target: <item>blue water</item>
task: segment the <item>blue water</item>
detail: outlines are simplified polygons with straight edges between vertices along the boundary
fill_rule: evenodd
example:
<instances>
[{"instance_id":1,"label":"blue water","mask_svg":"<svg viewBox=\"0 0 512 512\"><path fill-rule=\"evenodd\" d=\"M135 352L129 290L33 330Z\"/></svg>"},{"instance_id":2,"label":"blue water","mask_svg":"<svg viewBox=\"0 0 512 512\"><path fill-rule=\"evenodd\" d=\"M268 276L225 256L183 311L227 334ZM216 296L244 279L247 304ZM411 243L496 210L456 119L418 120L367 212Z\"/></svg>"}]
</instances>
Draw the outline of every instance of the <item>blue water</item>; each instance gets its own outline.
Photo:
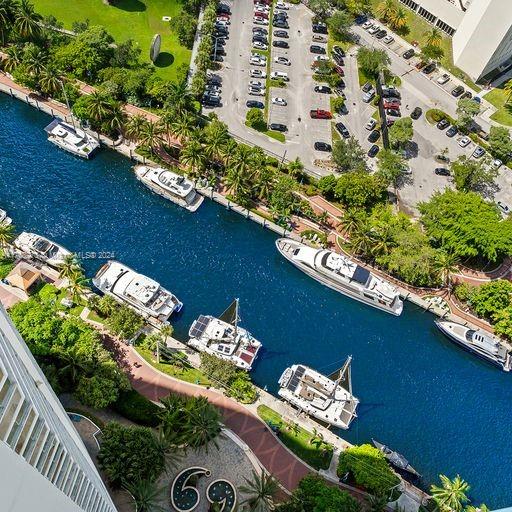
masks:
<instances>
[{"instance_id":1,"label":"blue water","mask_svg":"<svg viewBox=\"0 0 512 512\"><path fill-rule=\"evenodd\" d=\"M428 482L435 480L440 472L452 476L458 473L471 483L474 502L484 501L492 508L508 506L512 501L512 416L511 411L512 377L471 357L436 332L431 315L408 303L401 317L396 318L346 298L316 283L281 258L274 247L275 235L208 200L194 215L154 195L135 180L129 160L105 149L89 163L68 155L46 142L43 130L50 118L8 97L0 97L0 206L9 212L18 228L43 234L85 257L83 264L91 276L106 258L115 258L160 281L184 302L183 312L175 323L176 335L184 337L192 320L200 314L219 314L234 297L240 297L243 323L266 347L252 374L257 383L275 392L277 378L289 363L302 362L327 372L338 367L348 354L353 354L353 388L360 401L359 417L344 437L357 444L375 438L404 453Z\"/></svg>"}]
</instances>

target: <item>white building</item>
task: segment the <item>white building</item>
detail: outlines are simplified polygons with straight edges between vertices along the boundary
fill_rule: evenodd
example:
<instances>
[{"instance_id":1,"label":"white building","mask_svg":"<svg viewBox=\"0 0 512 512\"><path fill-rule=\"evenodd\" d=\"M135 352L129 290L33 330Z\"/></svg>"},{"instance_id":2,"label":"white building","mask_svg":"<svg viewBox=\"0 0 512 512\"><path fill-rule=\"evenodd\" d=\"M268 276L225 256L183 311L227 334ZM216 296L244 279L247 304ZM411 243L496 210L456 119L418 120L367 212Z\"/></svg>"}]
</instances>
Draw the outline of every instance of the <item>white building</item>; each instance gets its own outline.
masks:
<instances>
[{"instance_id":1,"label":"white building","mask_svg":"<svg viewBox=\"0 0 512 512\"><path fill-rule=\"evenodd\" d=\"M12 324L4 309L0 306L0 488L2 512L116 512L115 507L84 445L66 413L23 340Z\"/></svg>"},{"instance_id":2,"label":"white building","mask_svg":"<svg viewBox=\"0 0 512 512\"><path fill-rule=\"evenodd\" d=\"M453 50L454 64L465 72L474 80L486 81L512 65L512 0L399 0L405 5L412 9L420 16L449 35L453 37Z\"/></svg>"}]
</instances>

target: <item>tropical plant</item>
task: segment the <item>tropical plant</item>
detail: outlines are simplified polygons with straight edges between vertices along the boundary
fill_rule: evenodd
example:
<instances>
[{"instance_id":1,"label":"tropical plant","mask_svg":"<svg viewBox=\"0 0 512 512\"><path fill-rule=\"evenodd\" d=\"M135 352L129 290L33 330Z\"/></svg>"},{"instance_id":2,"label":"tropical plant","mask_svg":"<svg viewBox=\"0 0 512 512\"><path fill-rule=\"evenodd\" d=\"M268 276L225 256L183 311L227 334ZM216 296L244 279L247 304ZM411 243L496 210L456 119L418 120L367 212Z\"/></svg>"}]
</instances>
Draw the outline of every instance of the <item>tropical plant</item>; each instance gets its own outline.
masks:
<instances>
[{"instance_id":1,"label":"tropical plant","mask_svg":"<svg viewBox=\"0 0 512 512\"><path fill-rule=\"evenodd\" d=\"M5 248L7 245L11 243L14 238L14 227L11 223L11 225L1 224L0 222L0 247Z\"/></svg>"},{"instance_id":2,"label":"tropical plant","mask_svg":"<svg viewBox=\"0 0 512 512\"><path fill-rule=\"evenodd\" d=\"M375 11L379 18L385 21L389 21L395 14L397 9L394 0L384 0L378 4Z\"/></svg>"},{"instance_id":3,"label":"tropical plant","mask_svg":"<svg viewBox=\"0 0 512 512\"><path fill-rule=\"evenodd\" d=\"M171 130L173 134L179 138L182 142L188 140L194 132L197 126L196 120L194 116L187 112L185 112L177 116L174 122L171 126Z\"/></svg>"},{"instance_id":4,"label":"tropical plant","mask_svg":"<svg viewBox=\"0 0 512 512\"><path fill-rule=\"evenodd\" d=\"M224 148L230 139L226 125L218 121L213 121L204 129L205 137L204 151L209 158L216 159L220 159L223 153Z\"/></svg>"},{"instance_id":5,"label":"tropical plant","mask_svg":"<svg viewBox=\"0 0 512 512\"><path fill-rule=\"evenodd\" d=\"M49 64L42 68L39 77L39 82L41 90L45 93L51 96L56 94L62 86L61 74L59 70L53 65Z\"/></svg>"},{"instance_id":6,"label":"tropical plant","mask_svg":"<svg viewBox=\"0 0 512 512\"><path fill-rule=\"evenodd\" d=\"M110 109L108 123L108 127L113 131L119 133L123 130L127 117L126 113L123 106L121 102L117 101L112 101Z\"/></svg>"},{"instance_id":7,"label":"tropical plant","mask_svg":"<svg viewBox=\"0 0 512 512\"><path fill-rule=\"evenodd\" d=\"M400 30L406 27L407 23L407 14L404 8L399 7L389 15L389 23L391 27L395 30Z\"/></svg>"},{"instance_id":8,"label":"tropical plant","mask_svg":"<svg viewBox=\"0 0 512 512\"><path fill-rule=\"evenodd\" d=\"M0 43L3 47L7 41L10 32L15 22L16 18L16 12L18 7L18 3L13 0L0 0Z\"/></svg>"},{"instance_id":9,"label":"tropical plant","mask_svg":"<svg viewBox=\"0 0 512 512\"><path fill-rule=\"evenodd\" d=\"M458 265L458 258L454 254L444 250L439 250L436 254L435 262L434 263L436 271L438 272L443 284L448 288L449 292L451 292L452 285L451 280L451 274L456 273L458 270L457 263Z\"/></svg>"},{"instance_id":10,"label":"tropical plant","mask_svg":"<svg viewBox=\"0 0 512 512\"><path fill-rule=\"evenodd\" d=\"M440 511L445 512L459 512L463 510L463 505L469 501L467 494L470 488L469 484L466 482L458 475L451 481L446 475L439 475L441 482L441 486L431 485L431 491L432 499Z\"/></svg>"},{"instance_id":11,"label":"tropical plant","mask_svg":"<svg viewBox=\"0 0 512 512\"><path fill-rule=\"evenodd\" d=\"M75 304L79 304L80 303L85 292L88 288L89 281L80 269L77 269L71 276L69 283L67 288L70 293L72 299Z\"/></svg>"},{"instance_id":12,"label":"tropical plant","mask_svg":"<svg viewBox=\"0 0 512 512\"><path fill-rule=\"evenodd\" d=\"M202 173L204 170L207 162L205 153L202 145L197 139L192 139L185 144L180 154L180 162L188 167L187 173L192 177L196 179L201 177Z\"/></svg>"},{"instance_id":13,"label":"tropical plant","mask_svg":"<svg viewBox=\"0 0 512 512\"><path fill-rule=\"evenodd\" d=\"M342 231L349 237L360 228L360 226L362 219L362 215L360 210L355 208L347 208L343 213L341 217L341 221L340 230Z\"/></svg>"},{"instance_id":14,"label":"tropical plant","mask_svg":"<svg viewBox=\"0 0 512 512\"><path fill-rule=\"evenodd\" d=\"M279 488L277 481L271 474L267 474L263 469L260 474L253 471L251 480L244 477L246 484L239 488L240 492L248 496L242 502L242 504L246 505L251 512L271 512L275 507L274 500Z\"/></svg>"},{"instance_id":15,"label":"tropical plant","mask_svg":"<svg viewBox=\"0 0 512 512\"><path fill-rule=\"evenodd\" d=\"M160 487L154 482L148 479L137 479L136 481L129 483L127 482L123 483L123 488L130 493L134 500L137 512L159 512L167 509L160 505L160 502L164 489Z\"/></svg>"},{"instance_id":16,"label":"tropical plant","mask_svg":"<svg viewBox=\"0 0 512 512\"><path fill-rule=\"evenodd\" d=\"M39 35L41 29L40 24L42 20L42 16L34 11L34 6L27 0L21 0L16 10L16 18L14 24L15 31L19 34L19 36L25 39L32 39Z\"/></svg>"},{"instance_id":17,"label":"tropical plant","mask_svg":"<svg viewBox=\"0 0 512 512\"><path fill-rule=\"evenodd\" d=\"M102 93L97 91L93 91L87 98L87 106L88 114L91 119L97 123L101 123L108 115L111 109L111 105L110 101L107 96Z\"/></svg>"},{"instance_id":18,"label":"tropical plant","mask_svg":"<svg viewBox=\"0 0 512 512\"><path fill-rule=\"evenodd\" d=\"M425 38L426 38L425 42L425 46L429 46L440 47L442 43L443 39L443 37L442 33L439 28L433 27L430 30L424 33Z\"/></svg>"},{"instance_id":19,"label":"tropical plant","mask_svg":"<svg viewBox=\"0 0 512 512\"><path fill-rule=\"evenodd\" d=\"M10 45L4 52L5 54L1 62L2 66L2 69L8 73L12 73L16 67L20 65L22 61L23 57L23 48L19 45Z\"/></svg>"},{"instance_id":20,"label":"tropical plant","mask_svg":"<svg viewBox=\"0 0 512 512\"><path fill-rule=\"evenodd\" d=\"M163 141L161 128L158 124L151 121L146 121L143 126L141 132L139 139L140 144L150 150L151 154L154 154L155 147L160 146Z\"/></svg>"},{"instance_id":21,"label":"tropical plant","mask_svg":"<svg viewBox=\"0 0 512 512\"><path fill-rule=\"evenodd\" d=\"M134 140L138 140L141 136L146 122L146 118L139 114L130 117L125 125L125 134L129 139Z\"/></svg>"},{"instance_id":22,"label":"tropical plant","mask_svg":"<svg viewBox=\"0 0 512 512\"><path fill-rule=\"evenodd\" d=\"M218 445L216 438L221 433L221 416L219 411L215 406L211 405L205 397L200 397L195 400L194 406L189 409L186 427L186 437L188 446L197 449L204 445L207 450L208 445L211 441L217 449Z\"/></svg>"},{"instance_id":23,"label":"tropical plant","mask_svg":"<svg viewBox=\"0 0 512 512\"><path fill-rule=\"evenodd\" d=\"M510 102L512 98L512 79L510 79L503 85L503 89L507 96L506 103Z\"/></svg>"},{"instance_id":24,"label":"tropical plant","mask_svg":"<svg viewBox=\"0 0 512 512\"><path fill-rule=\"evenodd\" d=\"M26 71L30 74L38 77L41 73L45 67L48 60L48 54L43 50L39 47L34 44L29 44L26 48L24 53L23 62L25 66Z\"/></svg>"},{"instance_id":25,"label":"tropical plant","mask_svg":"<svg viewBox=\"0 0 512 512\"><path fill-rule=\"evenodd\" d=\"M80 270L80 263L78 258L76 254L69 254L63 257L63 262L58 266L59 274L59 279L66 279L69 281L75 274L77 270Z\"/></svg>"}]
</instances>

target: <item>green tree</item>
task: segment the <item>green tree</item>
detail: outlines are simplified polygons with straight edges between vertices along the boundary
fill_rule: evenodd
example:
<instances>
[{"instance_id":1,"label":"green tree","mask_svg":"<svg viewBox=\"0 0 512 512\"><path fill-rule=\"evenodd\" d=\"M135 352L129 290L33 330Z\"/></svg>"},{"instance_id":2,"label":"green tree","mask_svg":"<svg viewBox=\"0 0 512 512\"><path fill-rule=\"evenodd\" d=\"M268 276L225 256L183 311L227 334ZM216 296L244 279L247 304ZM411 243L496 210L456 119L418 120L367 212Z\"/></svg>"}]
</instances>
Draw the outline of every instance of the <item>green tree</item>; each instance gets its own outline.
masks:
<instances>
[{"instance_id":1,"label":"green tree","mask_svg":"<svg viewBox=\"0 0 512 512\"><path fill-rule=\"evenodd\" d=\"M402 117L404 118L397 119L389 129L389 138L391 143L399 147L404 145L408 142L412 140L414 133L413 129L412 120L410 117Z\"/></svg>"},{"instance_id":2,"label":"green tree","mask_svg":"<svg viewBox=\"0 0 512 512\"><path fill-rule=\"evenodd\" d=\"M385 22L391 20L394 15L396 14L397 8L396 4L395 4L394 0L383 0L376 7L375 11L378 17Z\"/></svg>"},{"instance_id":3,"label":"green tree","mask_svg":"<svg viewBox=\"0 0 512 512\"><path fill-rule=\"evenodd\" d=\"M123 305L120 305L115 308L107 319L106 324L113 333L125 339L129 339L133 337L138 330L142 327L144 323L143 318L127 306Z\"/></svg>"},{"instance_id":4,"label":"green tree","mask_svg":"<svg viewBox=\"0 0 512 512\"><path fill-rule=\"evenodd\" d=\"M11 225L1 224L0 225L0 247L3 248L7 247L14 239L15 237L14 229L15 231L14 225L10 224Z\"/></svg>"},{"instance_id":5,"label":"green tree","mask_svg":"<svg viewBox=\"0 0 512 512\"><path fill-rule=\"evenodd\" d=\"M439 275L444 286L448 288L449 292L451 292L452 285L451 278L451 274L458 272L458 260L456 256L451 253L441 250L437 251L435 261L435 268L439 274Z\"/></svg>"},{"instance_id":6,"label":"green tree","mask_svg":"<svg viewBox=\"0 0 512 512\"><path fill-rule=\"evenodd\" d=\"M509 103L512 97L512 79L510 79L503 85L503 89L506 94L507 94L507 98L506 102Z\"/></svg>"},{"instance_id":7,"label":"green tree","mask_svg":"<svg viewBox=\"0 0 512 512\"><path fill-rule=\"evenodd\" d=\"M181 45L187 48L191 49L193 45L196 31L197 27L197 20L195 16L187 12L182 11L180 14L173 18L171 26L176 33L179 41Z\"/></svg>"},{"instance_id":8,"label":"green tree","mask_svg":"<svg viewBox=\"0 0 512 512\"><path fill-rule=\"evenodd\" d=\"M370 208L385 198L386 189L386 185L380 176L373 175L365 173L352 171L344 174L339 177L335 188L335 197L347 207Z\"/></svg>"},{"instance_id":9,"label":"green tree","mask_svg":"<svg viewBox=\"0 0 512 512\"><path fill-rule=\"evenodd\" d=\"M491 153L496 157L506 162L511 158L512 152L512 141L510 135L509 129L502 126L491 126L490 130L488 143L489 143Z\"/></svg>"},{"instance_id":10,"label":"green tree","mask_svg":"<svg viewBox=\"0 0 512 512\"><path fill-rule=\"evenodd\" d=\"M332 174L323 176L318 180L317 186L322 195L328 199L334 199L334 193L337 180L336 176Z\"/></svg>"},{"instance_id":11,"label":"green tree","mask_svg":"<svg viewBox=\"0 0 512 512\"><path fill-rule=\"evenodd\" d=\"M425 44L427 46L436 46L438 47L442 45L443 40L443 36L441 30L433 26L430 30L424 33L425 39L426 37Z\"/></svg>"},{"instance_id":12,"label":"green tree","mask_svg":"<svg viewBox=\"0 0 512 512\"><path fill-rule=\"evenodd\" d=\"M47 65L40 71L39 81L40 87L42 92L46 94L51 96L55 96L60 90L63 85L62 83L60 71L56 67L52 65Z\"/></svg>"},{"instance_id":13,"label":"green tree","mask_svg":"<svg viewBox=\"0 0 512 512\"><path fill-rule=\"evenodd\" d=\"M285 175L279 175L276 181L269 199L269 204L274 216L278 221L279 218L286 219L298 208L299 202L298 198L295 193L297 186L297 182L292 177Z\"/></svg>"},{"instance_id":14,"label":"green tree","mask_svg":"<svg viewBox=\"0 0 512 512\"><path fill-rule=\"evenodd\" d=\"M439 509L443 512L461 512L465 503L470 502L467 493L470 488L469 484L466 482L458 475L452 480L444 475L439 475L441 482L441 486L432 485L430 491L432 495L432 499Z\"/></svg>"},{"instance_id":15,"label":"green tree","mask_svg":"<svg viewBox=\"0 0 512 512\"><path fill-rule=\"evenodd\" d=\"M130 139L135 141L140 138L144 128L146 121L145 117L139 114L130 117L125 126L125 135Z\"/></svg>"},{"instance_id":16,"label":"green tree","mask_svg":"<svg viewBox=\"0 0 512 512\"><path fill-rule=\"evenodd\" d=\"M223 153L224 149L230 138L227 127L225 124L217 120L214 120L209 123L204 130L205 139L204 150L207 156L216 160L220 159Z\"/></svg>"},{"instance_id":17,"label":"green tree","mask_svg":"<svg viewBox=\"0 0 512 512\"><path fill-rule=\"evenodd\" d=\"M205 397L198 397L195 401L194 406L189 408L186 421L186 437L188 446L197 449L204 445L207 450L210 441L218 448L216 437L221 433L221 416L219 411L216 407L209 403Z\"/></svg>"},{"instance_id":18,"label":"green tree","mask_svg":"<svg viewBox=\"0 0 512 512\"><path fill-rule=\"evenodd\" d=\"M512 305L512 283L504 279L499 279L481 285L477 287L472 287L468 295L468 301L473 311L479 316L487 319L492 320L502 311Z\"/></svg>"},{"instance_id":19,"label":"green tree","mask_svg":"<svg viewBox=\"0 0 512 512\"><path fill-rule=\"evenodd\" d=\"M160 146L163 141L162 135L162 130L160 126L156 123L151 121L146 121L142 127L141 132L139 137L139 141L142 146L148 148L153 155L155 151L155 148Z\"/></svg>"},{"instance_id":20,"label":"green tree","mask_svg":"<svg viewBox=\"0 0 512 512\"><path fill-rule=\"evenodd\" d=\"M206 155L202 145L198 140L192 139L185 144L180 154L180 162L188 167L187 173L192 177L196 179L202 177L202 175L206 165Z\"/></svg>"},{"instance_id":21,"label":"green tree","mask_svg":"<svg viewBox=\"0 0 512 512\"><path fill-rule=\"evenodd\" d=\"M41 29L39 24L42 20L42 16L34 11L34 6L27 0L20 0L19 4L16 5L14 27L15 30L20 37L24 39L33 39L39 35Z\"/></svg>"},{"instance_id":22,"label":"green tree","mask_svg":"<svg viewBox=\"0 0 512 512\"><path fill-rule=\"evenodd\" d=\"M407 13L404 8L398 7L394 12L390 14L389 19L389 23L392 29L398 31L402 31L406 28L407 24Z\"/></svg>"},{"instance_id":23,"label":"green tree","mask_svg":"<svg viewBox=\"0 0 512 512\"><path fill-rule=\"evenodd\" d=\"M21 45L15 44L11 45L4 50L5 55L1 61L1 66L4 71L12 74L16 68L22 63L23 57L23 49ZM2 25L0 21L0 31Z\"/></svg>"},{"instance_id":24,"label":"green tree","mask_svg":"<svg viewBox=\"0 0 512 512\"><path fill-rule=\"evenodd\" d=\"M309 0L308 6L317 16L321 18L325 18L332 8L332 4L331 0Z\"/></svg>"},{"instance_id":25,"label":"green tree","mask_svg":"<svg viewBox=\"0 0 512 512\"><path fill-rule=\"evenodd\" d=\"M251 127L259 131L265 131L267 128L267 124L263 113L261 109L257 108L252 108L247 111L246 118L247 124Z\"/></svg>"},{"instance_id":26,"label":"green tree","mask_svg":"<svg viewBox=\"0 0 512 512\"><path fill-rule=\"evenodd\" d=\"M380 72L388 69L391 63L391 61L386 51L384 50L362 47L358 50L357 57L358 65L368 76L377 77Z\"/></svg>"},{"instance_id":27,"label":"green tree","mask_svg":"<svg viewBox=\"0 0 512 512\"><path fill-rule=\"evenodd\" d=\"M16 20L16 12L18 7L18 3L12 0L0 0L0 46L5 46L13 28Z\"/></svg>"},{"instance_id":28,"label":"green tree","mask_svg":"<svg viewBox=\"0 0 512 512\"><path fill-rule=\"evenodd\" d=\"M469 130L472 124L474 117L480 113L480 104L468 98L460 98L457 103L457 119L456 123L458 128L465 130Z\"/></svg>"},{"instance_id":29,"label":"green tree","mask_svg":"<svg viewBox=\"0 0 512 512\"><path fill-rule=\"evenodd\" d=\"M366 153L360 145L357 139L352 136L350 138L337 141L334 144L332 154L332 158L338 169L343 172L349 171L349 170L362 172L367 171Z\"/></svg>"},{"instance_id":30,"label":"green tree","mask_svg":"<svg viewBox=\"0 0 512 512\"><path fill-rule=\"evenodd\" d=\"M484 161L471 159L464 154L451 163L450 169L457 189L464 192L475 191L480 191L492 185L498 173L498 169L489 168Z\"/></svg>"},{"instance_id":31,"label":"green tree","mask_svg":"<svg viewBox=\"0 0 512 512\"><path fill-rule=\"evenodd\" d=\"M260 474L256 473L253 469L251 480L244 477L246 484L240 487L240 492L248 496L241 502L252 512L271 512L275 507L274 500L279 489L278 484L272 474L267 474L263 469Z\"/></svg>"},{"instance_id":32,"label":"green tree","mask_svg":"<svg viewBox=\"0 0 512 512\"><path fill-rule=\"evenodd\" d=\"M347 11L337 10L327 19L327 24L332 34L336 40L341 41L346 41L350 39L350 29L354 22L354 18L352 14Z\"/></svg>"},{"instance_id":33,"label":"green tree","mask_svg":"<svg viewBox=\"0 0 512 512\"><path fill-rule=\"evenodd\" d=\"M98 409L104 408L116 401L119 395L119 390L117 384L109 378L106 378L96 375L90 377L84 376L79 381L75 394L78 400L85 405Z\"/></svg>"},{"instance_id":34,"label":"green tree","mask_svg":"<svg viewBox=\"0 0 512 512\"><path fill-rule=\"evenodd\" d=\"M383 149L377 154L378 168L378 173L386 184L395 184L400 176L401 176L406 165L404 157L400 153L387 149Z\"/></svg>"},{"instance_id":35,"label":"green tree","mask_svg":"<svg viewBox=\"0 0 512 512\"><path fill-rule=\"evenodd\" d=\"M444 54L442 47L434 45L424 45L421 50L420 57L423 62L428 62L433 61L438 62L443 58Z\"/></svg>"}]
</instances>

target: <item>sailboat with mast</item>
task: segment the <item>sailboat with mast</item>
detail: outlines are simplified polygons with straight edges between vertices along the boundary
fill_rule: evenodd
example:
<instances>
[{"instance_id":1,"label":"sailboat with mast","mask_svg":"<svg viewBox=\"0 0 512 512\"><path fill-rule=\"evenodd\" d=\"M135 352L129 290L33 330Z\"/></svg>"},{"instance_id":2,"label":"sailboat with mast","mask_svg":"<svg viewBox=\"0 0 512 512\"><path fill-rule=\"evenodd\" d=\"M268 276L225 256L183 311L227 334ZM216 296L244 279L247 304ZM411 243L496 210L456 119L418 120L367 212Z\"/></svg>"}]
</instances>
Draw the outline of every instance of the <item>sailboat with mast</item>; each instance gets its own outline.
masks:
<instances>
[{"instance_id":1,"label":"sailboat with mast","mask_svg":"<svg viewBox=\"0 0 512 512\"><path fill-rule=\"evenodd\" d=\"M201 352L205 352L233 363L239 368L250 371L262 345L260 341L255 339L250 332L240 326L239 305L239 300L235 299L219 318L208 315L200 315L198 319L194 321L189 330L189 338L188 345Z\"/></svg>"},{"instance_id":2,"label":"sailboat with mast","mask_svg":"<svg viewBox=\"0 0 512 512\"><path fill-rule=\"evenodd\" d=\"M344 429L348 429L351 423L356 416L356 410L359 400L352 394L351 371L352 356L349 356L342 367L333 374L328 377L311 368L304 365L293 365L285 370L278 381L280 387L278 394L295 407L322 422Z\"/></svg>"}]
</instances>

